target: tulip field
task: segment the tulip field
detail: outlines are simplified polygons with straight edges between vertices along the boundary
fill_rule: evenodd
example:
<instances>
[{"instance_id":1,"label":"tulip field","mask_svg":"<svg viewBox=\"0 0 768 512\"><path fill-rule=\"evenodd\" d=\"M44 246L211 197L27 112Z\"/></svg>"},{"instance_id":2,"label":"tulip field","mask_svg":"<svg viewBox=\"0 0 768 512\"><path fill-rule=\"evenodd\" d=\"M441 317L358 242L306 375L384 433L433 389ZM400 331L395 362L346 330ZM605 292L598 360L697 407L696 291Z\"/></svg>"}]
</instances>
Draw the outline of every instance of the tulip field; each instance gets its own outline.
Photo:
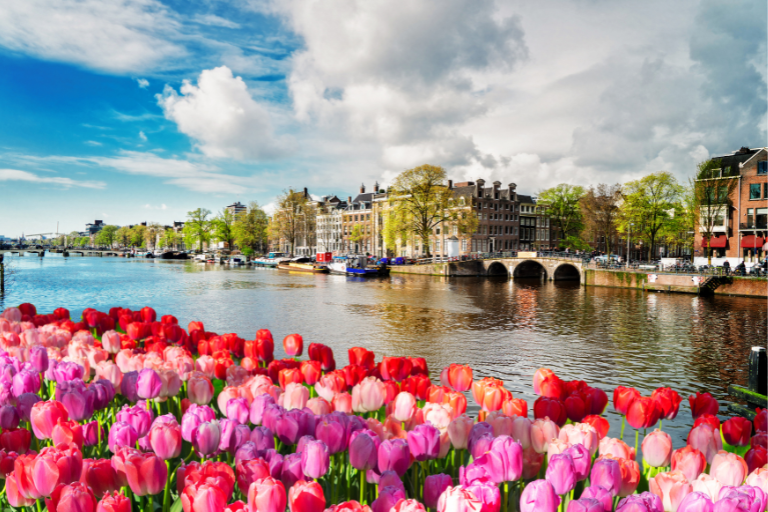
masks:
<instances>
[{"instance_id":1,"label":"tulip field","mask_svg":"<svg viewBox=\"0 0 768 512\"><path fill-rule=\"evenodd\" d=\"M380 357L363 347L348 349L349 364L337 369L332 347L313 342L306 349L299 333L283 337L286 359L274 360L274 336L263 328L251 339L206 331L203 322L192 321L185 330L171 314L159 317L152 308L99 311L87 308L77 320L64 307L43 315L30 303L0 313L0 477L6 481L0 496L2 510L65 512L383 512L637 512L759 512L768 510L768 410L757 410L755 420L719 417L719 404L705 389L685 400L665 386L644 397L634 388L598 389L581 380L566 380L543 368L533 375L534 404L515 397L494 377L477 378L461 360L431 374L422 357ZM694 421L684 446L674 446L663 422L688 413ZM605 411L611 406L621 415L620 436L611 439ZM478 417L467 415L468 399L479 405Z\"/></svg>"}]
</instances>

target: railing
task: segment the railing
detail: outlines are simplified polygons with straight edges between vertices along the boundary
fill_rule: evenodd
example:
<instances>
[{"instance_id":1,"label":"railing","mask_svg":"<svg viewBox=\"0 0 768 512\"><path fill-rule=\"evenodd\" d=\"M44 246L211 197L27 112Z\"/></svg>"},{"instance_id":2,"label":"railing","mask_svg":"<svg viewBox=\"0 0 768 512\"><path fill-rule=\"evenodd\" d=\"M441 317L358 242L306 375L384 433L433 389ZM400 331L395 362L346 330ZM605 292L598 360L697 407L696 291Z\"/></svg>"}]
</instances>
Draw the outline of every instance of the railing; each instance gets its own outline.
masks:
<instances>
[{"instance_id":1,"label":"railing","mask_svg":"<svg viewBox=\"0 0 768 512\"><path fill-rule=\"evenodd\" d=\"M768 221L761 221L763 222L749 223L741 223L739 226L740 230L764 230L768 229Z\"/></svg>"}]
</instances>

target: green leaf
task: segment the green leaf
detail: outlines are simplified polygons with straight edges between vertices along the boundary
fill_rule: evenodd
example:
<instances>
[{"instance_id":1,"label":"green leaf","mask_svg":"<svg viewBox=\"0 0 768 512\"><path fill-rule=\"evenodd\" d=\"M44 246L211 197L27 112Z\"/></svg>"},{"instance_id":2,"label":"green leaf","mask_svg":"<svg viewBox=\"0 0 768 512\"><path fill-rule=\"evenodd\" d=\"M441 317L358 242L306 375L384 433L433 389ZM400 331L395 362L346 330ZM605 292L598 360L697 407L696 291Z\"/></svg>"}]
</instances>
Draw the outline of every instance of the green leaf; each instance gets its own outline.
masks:
<instances>
[{"instance_id":1,"label":"green leaf","mask_svg":"<svg viewBox=\"0 0 768 512\"><path fill-rule=\"evenodd\" d=\"M176 499L172 505L171 504L170 512L182 512L182 503L181 499Z\"/></svg>"}]
</instances>

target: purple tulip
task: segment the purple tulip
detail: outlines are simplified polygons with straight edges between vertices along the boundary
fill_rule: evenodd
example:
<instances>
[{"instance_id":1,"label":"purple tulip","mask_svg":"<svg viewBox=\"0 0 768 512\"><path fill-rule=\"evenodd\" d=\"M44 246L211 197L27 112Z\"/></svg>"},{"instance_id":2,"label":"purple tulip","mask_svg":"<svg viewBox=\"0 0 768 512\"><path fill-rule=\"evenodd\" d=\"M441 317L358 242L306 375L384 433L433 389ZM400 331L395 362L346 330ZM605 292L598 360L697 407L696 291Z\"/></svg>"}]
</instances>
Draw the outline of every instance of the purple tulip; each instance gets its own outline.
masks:
<instances>
[{"instance_id":1,"label":"purple tulip","mask_svg":"<svg viewBox=\"0 0 768 512\"><path fill-rule=\"evenodd\" d=\"M250 441L254 443L257 449L263 454L267 450L275 448L274 435L266 426L257 426L250 432Z\"/></svg>"},{"instance_id":2,"label":"purple tulip","mask_svg":"<svg viewBox=\"0 0 768 512\"><path fill-rule=\"evenodd\" d=\"M235 454L235 465L242 461L246 461L255 459L263 457L264 452L258 449L256 444L251 441L246 441L238 448Z\"/></svg>"},{"instance_id":3,"label":"purple tulip","mask_svg":"<svg viewBox=\"0 0 768 512\"><path fill-rule=\"evenodd\" d=\"M560 498L556 493L551 484L545 480L536 480L526 485L522 493L520 500L520 512L556 512L560 503Z\"/></svg>"},{"instance_id":4,"label":"purple tulip","mask_svg":"<svg viewBox=\"0 0 768 512\"><path fill-rule=\"evenodd\" d=\"M30 421L30 413L33 405L43 400L36 394L34 393L24 393L17 398L17 410L19 414L21 421Z\"/></svg>"},{"instance_id":5,"label":"purple tulip","mask_svg":"<svg viewBox=\"0 0 768 512\"><path fill-rule=\"evenodd\" d=\"M212 454L218 450L221 433L221 428L218 421L203 422L194 430L191 441L195 450L204 457Z\"/></svg>"},{"instance_id":6,"label":"purple tulip","mask_svg":"<svg viewBox=\"0 0 768 512\"><path fill-rule=\"evenodd\" d=\"M143 437L139 438L138 443L139 449L144 452L152 452L153 450L151 443L150 437L148 435Z\"/></svg>"},{"instance_id":7,"label":"purple tulip","mask_svg":"<svg viewBox=\"0 0 768 512\"><path fill-rule=\"evenodd\" d=\"M4 405L0 407L0 427L4 430L9 429L13 429L17 428L20 422L20 416L18 412L17 408L11 405Z\"/></svg>"},{"instance_id":8,"label":"purple tulip","mask_svg":"<svg viewBox=\"0 0 768 512\"><path fill-rule=\"evenodd\" d=\"M384 441L379 445L377 458L379 471L394 470L401 478L411 465L410 452L407 440L397 438Z\"/></svg>"},{"instance_id":9,"label":"purple tulip","mask_svg":"<svg viewBox=\"0 0 768 512\"><path fill-rule=\"evenodd\" d=\"M416 461L424 461L438 458L440 446L440 433L438 429L429 423L425 423L415 427L415 428L407 433L407 440L411 454Z\"/></svg>"},{"instance_id":10,"label":"purple tulip","mask_svg":"<svg viewBox=\"0 0 768 512\"><path fill-rule=\"evenodd\" d=\"M310 436L315 436L316 419L315 415L307 408L303 409L293 409L287 412L286 415L295 419L299 428L297 439L307 435Z\"/></svg>"},{"instance_id":11,"label":"purple tulip","mask_svg":"<svg viewBox=\"0 0 768 512\"><path fill-rule=\"evenodd\" d=\"M328 448L322 441L316 440L310 440L305 443L301 452L301 465L303 474L309 478L316 479L323 477L328 472L330 459L330 454Z\"/></svg>"},{"instance_id":12,"label":"purple tulip","mask_svg":"<svg viewBox=\"0 0 768 512\"><path fill-rule=\"evenodd\" d=\"M182 417L181 430L182 428L182 437L186 442L191 442L195 431L200 424L207 421L209 422L215 420L215 415L210 407L192 404L187 410Z\"/></svg>"},{"instance_id":13,"label":"purple tulip","mask_svg":"<svg viewBox=\"0 0 768 512\"><path fill-rule=\"evenodd\" d=\"M48 353L46 348L42 346L34 346L30 348L30 356L29 361L32 365L38 374L44 372L48 369L49 365Z\"/></svg>"},{"instance_id":14,"label":"purple tulip","mask_svg":"<svg viewBox=\"0 0 768 512\"><path fill-rule=\"evenodd\" d=\"M494 438L492 433L484 433L469 440L468 449L473 458L473 459L478 458L491 449Z\"/></svg>"},{"instance_id":15,"label":"purple tulip","mask_svg":"<svg viewBox=\"0 0 768 512\"><path fill-rule=\"evenodd\" d=\"M425 477L423 494L424 498L423 500L426 507L432 510L436 510L439 497L447 488L453 485L453 482L451 476L444 474L436 474Z\"/></svg>"},{"instance_id":16,"label":"purple tulip","mask_svg":"<svg viewBox=\"0 0 768 512\"><path fill-rule=\"evenodd\" d=\"M743 511L756 512L765 510L768 497L760 488L748 485L744 485L739 487L723 486L720 490L719 495L714 507L714 512L736 511L741 512ZM739 508L728 508L733 506L741 507Z\"/></svg>"},{"instance_id":17,"label":"purple tulip","mask_svg":"<svg viewBox=\"0 0 768 512\"><path fill-rule=\"evenodd\" d=\"M315 437L325 443L332 455L346 450L347 439L345 426L338 418L331 415L326 415L317 423L315 431Z\"/></svg>"},{"instance_id":18,"label":"purple tulip","mask_svg":"<svg viewBox=\"0 0 768 512\"><path fill-rule=\"evenodd\" d=\"M252 402L249 412L249 416L250 422L254 425L261 425L264 412L267 406L276 404L274 399L271 395L263 394L255 397Z\"/></svg>"},{"instance_id":19,"label":"purple tulip","mask_svg":"<svg viewBox=\"0 0 768 512\"><path fill-rule=\"evenodd\" d=\"M117 421L111 426L108 437L108 448L112 453L116 453L118 448L123 446L134 447L138 439L138 435L135 429L129 423Z\"/></svg>"},{"instance_id":20,"label":"purple tulip","mask_svg":"<svg viewBox=\"0 0 768 512\"><path fill-rule=\"evenodd\" d=\"M140 398L147 399L153 399L158 397L162 390L162 380L155 370L148 368L144 368L139 373L137 383L137 393Z\"/></svg>"},{"instance_id":21,"label":"purple tulip","mask_svg":"<svg viewBox=\"0 0 768 512\"><path fill-rule=\"evenodd\" d=\"M577 481L576 472L573 461L570 455L566 453L551 455L546 471L546 480L550 482L558 495L563 495L570 492L574 488Z\"/></svg>"},{"instance_id":22,"label":"purple tulip","mask_svg":"<svg viewBox=\"0 0 768 512\"><path fill-rule=\"evenodd\" d=\"M101 410L107 407L115 396L115 392L114 387L111 382L105 379L101 379L94 382L88 387L90 388L94 394L94 410Z\"/></svg>"},{"instance_id":23,"label":"purple tulip","mask_svg":"<svg viewBox=\"0 0 768 512\"><path fill-rule=\"evenodd\" d=\"M297 453L293 453L284 457L282 464L281 474L280 478L286 489L290 488L295 483L299 480L304 480L304 474L302 470L301 459L301 454Z\"/></svg>"},{"instance_id":24,"label":"purple tulip","mask_svg":"<svg viewBox=\"0 0 768 512\"><path fill-rule=\"evenodd\" d=\"M604 512L604 508L602 503L596 499L588 498L581 498L574 501L569 502L566 512Z\"/></svg>"},{"instance_id":25,"label":"purple tulip","mask_svg":"<svg viewBox=\"0 0 768 512\"><path fill-rule=\"evenodd\" d=\"M248 427L230 419L223 419L219 421L221 429L221 434L219 444L219 450L225 452L235 454L239 447L249 440L251 433Z\"/></svg>"},{"instance_id":26,"label":"purple tulip","mask_svg":"<svg viewBox=\"0 0 768 512\"><path fill-rule=\"evenodd\" d=\"M297 441L295 452L298 453L302 453L306 444L310 441L311 441L315 440L313 436L308 435L304 435Z\"/></svg>"},{"instance_id":27,"label":"purple tulip","mask_svg":"<svg viewBox=\"0 0 768 512\"><path fill-rule=\"evenodd\" d=\"M84 446L95 446L99 444L99 439L104 440L108 438L105 432L103 427L100 427L97 421L92 421L85 424L82 429L83 433L84 442ZM99 429L101 429L101 437L99 438Z\"/></svg>"},{"instance_id":28,"label":"purple tulip","mask_svg":"<svg viewBox=\"0 0 768 512\"><path fill-rule=\"evenodd\" d=\"M84 368L80 365L73 362L62 361L52 367L52 375L54 378L48 380L55 380L59 384L70 382L76 379L82 379L84 375ZM48 369L51 369L50 365ZM46 372L46 377L48 373Z\"/></svg>"},{"instance_id":29,"label":"purple tulip","mask_svg":"<svg viewBox=\"0 0 768 512\"><path fill-rule=\"evenodd\" d=\"M17 397L25 393L34 393L40 390L40 379L39 374L31 371L22 371L14 374L12 381L12 393Z\"/></svg>"},{"instance_id":30,"label":"purple tulip","mask_svg":"<svg viewBox=\"0 0 768 512\"><path fill-rule=\"evenodd\" d=\"M586 479L589 476L591 463L591 455L588 449L582 444L578 443L571 446L563 452L571 456L575 471L577 481L581 481Z\"/></svg>"},{"instance_id":31,"label":"purple tulip","mask_svg":"<svg viewBox=\"0 0 768 512\"><path fill-rule=\"evenodd\" d=\"M273 449L269 449L265 454L264 459L268 462L271 476L276 479L282 479L282 470L284 462L284 457Z\"/></svg>"},{"instance_id":32,"label":"purple tulip","mask_svg":"<svg viewBox=\"0 0 768 512\"><path fill-rule=\"evenodd\" d=\"M466 490L470 491L482 504L481 512L498 511L500 508L501 499L499 487L491 483L486 483L476 482L466 487Z\"/></svg>"},{"instance_id":33,"label":"purple tulip","mask_svg":"<svg viewBox=\"0 0 768 512\"><path fill-rule=\"evenodd\" d=\"M406 498L404 491L398 487L388 486L390 487L380 487L377 499L371 504L371 512L389 512L392 507L400 500Z\"/></svg>"},{"instance_id":34,"label":"purple tulip","mask_svg":"<svg viewBox=\"0 0 768 512\"><path fill-rule=\"evenodd\" d=\"M276 436L283 444L290 445L295 445L300 437L299 423L294 417L286 413L281 415L274 420L274 431Z\"/></svg>"},{"instance_id":35,"label":"purple tulip","mask_svg":"<svg viewBox=\"0 0 768 512\"><path fill-rule=\"evenodd\" d=\"M644 493L630 495L620 501L616 509L616 512L665 512L661 498L650 492L642 492Z\"/></svg>"},{"instance_id":36,"label":"purple tulip","mask_svg":"<svg viewBox=\"0 0 768 512\"><path fill-rule=\"evenodd\" d=\"M714 508L714 505L709 496L703 493L694 491L685 496L678 506L677 511L680 512L713 512Z\"/></svg>"},{"instance_id":37,"label":"purple tulip","mask_svg":"<svg viewBox=\"0 0 768 512\"><path fill-rule=\"evenodd\" d=\"M265 407L263 413L261 424L269 428L273 432L275 432L275 426L277 419L287 412L284 408L276 404L269 403Z\"/></svg>"},{"instance_id":38,"label":"purple tulip","mask_svg":"<svg viewBox=\"0 0 768 512\"><path fill-rule=\"evenodd\" d=\"M402 489L405 493L405 487L400 477L393 471L389 470L390 471L383 471L379 476L377 485L381 488L391 486L396 487Z\"/></svg>"},{"instance_id":39,"label":"purple tulip","mask_svg":"<svg viewBox=\"0 0 768 512\"><path fill-rule=\"evenodd\" d=\"M351 439L351 436L353 432L364 430L368 430L367 423L363 419L358 416L354 415L347 415L343 413L334 412L332 415L338 415L338 417L342 417L346 418L345 426L347 433L347 439Z\"/></svg>"},{"instance_id":40,"label":"purple tulip","mask_svg":"<svg viewBox=\"0 0 768 512\"><path fill-rule=\"evenodd\" d=\"M361 431L354 431L350 439L349 450L349 459L352 466L362 471L366 471L377 467L378 459L378 447L380 443L377 435L370 431Z\"/></svg>"},{"instance_id":41,"label":"purple tulip","mask_svg":"<svg viewBox=\"0 0 768 512\"><path fill-rule=\"evenodd\" d=\"M509 482L516 481L522 476L523 466L523 449L520 443L515 440L510 436L502 435L493 440L491 447L491 451L497 454L501 460L502 464L501 470L502 474L502 481Z\"/></svg>"},{"instance_id":42,"label":"purple tulip","mask_svg":"<svg viewBox=\"0 0 768 512\"><path fill-rule=\"evenodd\" d=\"M585 489L581 494L581 498L595 499L601 503L605 512L610 512L613 508L613 496L611 492L599 486L592 486Z\"/></svg>"},{"instance_id":43,"label":"purple tulip","mask_svg":"<svg viewBox=\"0 0 768 512\"><path fill-rule=\"evenodd\" d=\"M602 487L611 492L612 496L618 496L622 483L620 466L618 461L613 459L599 459L595 461L590 473L590 485Z\"/></svg>"},{"instance_id":44,"label":"purple tulip","mask_svg":"<svg viewBox=\"0 0 768 512\"><path fill-rule=\"evenodd\" d=\"M78 379L66 385L66 383L61 383L57 385L57 400L63 404L67 411L71 420L78 421L90 418L94 412L94 393L89 389Z\"/></svg>"},{"instance_id":45,"label":"purple tulip","mask_svg":"<svg viewBox=\"0 0 768 512\"><path fill-rule=\"evenodd\" d=\"M139 398L137 391L138 372L134 371L123 373L123 378L121 382L121 388L120 392L128 401L133 403L137 402Z\"/></svg>"},{"instance_id":46,"label":"purple tulip","mask_svg":"<svg viewBox=\"0 0 768 512\"><path fill-rule=\"evenodd\" d=\"M249 421L250 413L247 399L241 397L237 398L233 398L228 401L226 405L226 417L241 424L247 424Z\"/></svg>"},{"instance_id":47,"label":"purple tulip","mask_svg":"<svg viewBox=\"0 0 768 512\"><path fill-rule=\"evenodd\" d=\"M116 418L117 421L125 422L133 426L140 438L146 436L149 431L153 421L151 412L147 410L146 406L137 405L133 407L126 405L117 413Z\"/></svg>"}]
</instances>

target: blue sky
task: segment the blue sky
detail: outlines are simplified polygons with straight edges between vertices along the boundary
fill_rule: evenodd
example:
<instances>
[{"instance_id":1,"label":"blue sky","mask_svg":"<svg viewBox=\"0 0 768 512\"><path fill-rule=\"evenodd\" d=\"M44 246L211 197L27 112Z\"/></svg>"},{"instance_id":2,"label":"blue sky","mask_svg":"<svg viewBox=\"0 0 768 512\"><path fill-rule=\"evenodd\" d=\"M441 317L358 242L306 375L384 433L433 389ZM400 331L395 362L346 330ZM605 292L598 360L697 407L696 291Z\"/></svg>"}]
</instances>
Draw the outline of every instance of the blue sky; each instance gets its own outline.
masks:
<instances>
[{"instance_id":1,"label":"blue sky","mask_svg":"<svg viewBox=\"0 0 768 512\"><path fill-rule=\"evenodd\" d=\"M201 206L216 211L236 200L269 205L285 187L308 187L313 194L354 195L361 184L388 183L399 171L425 163L444 166L455 180L483 178L517 183L521 193L533 193L561 182L589 184L622 182L656 170L668 170L685 180L698 161L745 146L766 146L766 5L764 1L677 1L619 2L603 0L502 1L256 0L114 0L30 0L0 4L0 185L0 236L45 232L80 230L95 218L119 225L148 221L168 223Z\"/></svg>"}]
</instances>

